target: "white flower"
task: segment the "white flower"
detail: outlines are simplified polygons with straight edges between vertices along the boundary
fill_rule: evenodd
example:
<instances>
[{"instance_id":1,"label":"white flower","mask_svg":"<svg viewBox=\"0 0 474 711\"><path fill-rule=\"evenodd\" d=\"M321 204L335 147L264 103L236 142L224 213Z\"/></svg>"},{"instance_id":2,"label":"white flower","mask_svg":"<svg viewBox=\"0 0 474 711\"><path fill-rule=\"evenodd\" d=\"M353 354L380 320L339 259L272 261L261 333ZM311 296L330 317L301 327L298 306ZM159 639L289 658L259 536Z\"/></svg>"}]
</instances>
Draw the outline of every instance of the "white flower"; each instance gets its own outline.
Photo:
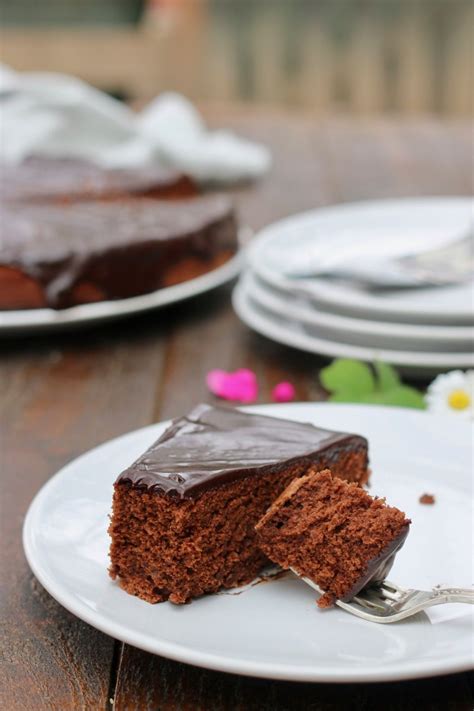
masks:
<instances>
[{"instance_id":1,"label":"white flower","mask_svg":"<svg viewBox=\"0 0 474 711\"><path fill-rule=\"evenodd\" d=\"M441 414L453 414L467 418L474 419L474 370L464 372L458 370L437 376L428 388L425 398L428 410L434 413Z\"/></svg>"}]
</instances>

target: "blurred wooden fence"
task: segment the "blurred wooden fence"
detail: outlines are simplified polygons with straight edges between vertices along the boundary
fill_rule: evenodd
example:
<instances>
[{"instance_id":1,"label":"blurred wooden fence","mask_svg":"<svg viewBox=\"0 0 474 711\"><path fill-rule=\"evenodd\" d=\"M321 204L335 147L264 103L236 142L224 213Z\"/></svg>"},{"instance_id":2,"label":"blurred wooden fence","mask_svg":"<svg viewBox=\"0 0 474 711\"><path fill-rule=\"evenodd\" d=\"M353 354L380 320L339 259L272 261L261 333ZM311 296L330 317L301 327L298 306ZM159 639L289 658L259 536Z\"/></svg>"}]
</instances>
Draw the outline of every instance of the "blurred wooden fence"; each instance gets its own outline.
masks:
<instances>
[{"instance_id":1,"label":"blurred wooden fence","mask_svg":"<svg viewBox=\"0 0 474 711\"><path fill-rule=\"evenodd\" d=\"M314 109L319 113L339 112L366 113L394 112L403 113L432 112L456 116L473 114L473 90L474 2L470 0L156 0L137 26L91 27L7 27L2 31L0 50L2 60L18 69L44 69L75 74L100 87L122 93L131 98L147 99L165 89L176 89L195 99L253 101Z\"/></svg>"}]
</instances>

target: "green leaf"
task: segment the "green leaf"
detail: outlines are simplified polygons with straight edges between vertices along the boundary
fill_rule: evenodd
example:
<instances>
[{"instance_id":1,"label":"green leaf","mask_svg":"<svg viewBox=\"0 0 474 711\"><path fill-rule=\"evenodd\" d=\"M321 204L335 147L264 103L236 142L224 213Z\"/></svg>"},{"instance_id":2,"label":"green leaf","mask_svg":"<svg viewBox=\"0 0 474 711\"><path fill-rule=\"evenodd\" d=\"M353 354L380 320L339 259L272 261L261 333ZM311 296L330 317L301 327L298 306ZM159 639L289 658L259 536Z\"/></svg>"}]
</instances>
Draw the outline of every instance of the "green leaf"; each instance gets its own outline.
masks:
<instances>
[{"instance_id":1,"label":"green leaf","mask_svg":"<svg viewBox=\"0 0 474 711\"><path fill-rule=\"evenodd\" d=\"M426 405L422 394L416 389L406 385L400 385L390 390L376 393L372 402L383 405L403 407L419 409L425 409Z\"/></svg>"},{"instance_id":2,"label":"green leaf","mask_svg":"<svg viewBox=\"0 0 474 711\"><path fill-rule=\"evenodd\" d=\"M333 363L322 370L320 374L320 379L323 387L333 395L343 395L346 402L350 401L354 402L358 401L353 399L375 391L375 382L373 374L368 365L358 361L347 359L337 359Z\"/></svg>"},{"instance_id":3,"label":"green leaf","mask_svg":"<svg viewBox=\"0 0 474 711\"><path fill-rule=\"evenodd\" d=\"M332 394L328 397L328 401L332 402L349 403L366 403L370 401L370 397L376 395L376 393L356 394L351 394L346 391L342 393L338 393Z\"/></svg>"},{"instance_id":4,"label":"green leaf","mask_svg":"<svg viewBox=\"0 0 474 711\"><path fill-rule=\"evenodd\" d=\"M395 369L391 365L378 361L374 362L374 368L377 378L377 390L384 392L398 387L401 383L399 376Z\"/></svg>"},{"instance_id":5,"label":"green leaf","mask_svg":"<svg viewBox=\"0 0 474 711\"><path fill-rule=\"evenodd\" d=\"M413 388L401 385L396 388L382 392L378 391L352 396L345 393L334 394L329 397L329 401L344 403L373 404L404 407L420 409L425 409L426 406L422 394Z\"/></svg>"},{"instance_id":6,"label":"green leaf","mask_svg":"<svg viewBox=\"0 0 474 711\"><path fill-rule=\"evenodd\" d=\"M379 362L374 363L375 378L368 365L358 361L347 359L336 359L333 363L322 370L320 374L321 383L330 394L328 399L332 402L345 402L386 405L422 409L426 407L423 394L414 388L403 384L394 368L390 365Z\"/></svg>"}]
</instances>

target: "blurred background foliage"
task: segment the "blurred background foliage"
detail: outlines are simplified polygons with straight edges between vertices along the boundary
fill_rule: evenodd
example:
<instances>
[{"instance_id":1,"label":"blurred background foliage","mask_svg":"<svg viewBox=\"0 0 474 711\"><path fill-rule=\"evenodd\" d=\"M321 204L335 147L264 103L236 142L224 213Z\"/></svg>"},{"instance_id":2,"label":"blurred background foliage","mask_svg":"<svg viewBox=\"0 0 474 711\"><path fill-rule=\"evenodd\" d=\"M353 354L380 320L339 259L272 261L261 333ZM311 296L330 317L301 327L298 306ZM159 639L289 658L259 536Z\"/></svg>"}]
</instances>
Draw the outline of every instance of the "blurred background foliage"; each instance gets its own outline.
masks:
<instances>
[{"instance_id":1,"label":"blurred background foliage","mask_svg":"<svg viewBox=\"0 0 474 711\"><path fill-rule=\"evenodd\" d=\"M379 113L433 113L449 116L472 116L474 2L470 0L41 0L0 0L2 26L0 60L19 70L41 69L75 74L99 87L130 100L146 100L165 89L179 90L193 99L221 102L242 101L314 110L317 114L336 113L370 114Z\"/></svg>"}]
</instances>

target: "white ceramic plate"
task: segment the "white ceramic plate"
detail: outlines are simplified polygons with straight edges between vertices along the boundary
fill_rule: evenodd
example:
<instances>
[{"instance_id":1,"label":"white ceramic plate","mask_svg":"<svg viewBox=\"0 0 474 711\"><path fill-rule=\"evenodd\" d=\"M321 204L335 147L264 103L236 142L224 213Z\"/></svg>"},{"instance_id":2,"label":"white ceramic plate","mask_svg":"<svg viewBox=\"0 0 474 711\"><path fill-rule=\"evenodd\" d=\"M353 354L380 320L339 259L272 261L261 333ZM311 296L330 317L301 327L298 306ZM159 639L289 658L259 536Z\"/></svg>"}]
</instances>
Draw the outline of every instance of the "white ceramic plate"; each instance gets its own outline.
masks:
<instances>
[{"instance_id":1,"label":"white ceramic plate","mask_svg":"<svg viewBox=\"0 0 474 711\"><path fill-rule=\"evenodd\" d=\"M351 358L368 362L383 361L398 367L402 373L426 376L453 369L465 369L474 367L474 354L467 352L462 353L397 350L348 344L320 335L294 320L275 314L252 299L252 293L247 291L244 284L240 282L234 290L232 297L234 309L241 320L254 330L272 340L304 351L330 357Z\"/></svg>"},{"instance_id":2,"label":"white ceramic plate","mask_svg":"<svg viewBox=\"0 0 474 711\"><path fill-rule=\"evenodd\" d=\"M151 293L125 299L86 304L61 310L39 309L8 311L0 311L0 337L75 328L92 325L144 312L169 305L198 295L223 285L237 276L241 266L241 255L237 254L219 267L203 275L174 286L163 288Z\"/></svg>"},{"instance_id":3,"label":"white ceramic plate","mask_svg":"<svg viewBox=\"0 0 474 711\"><path fill-rule=\"evenodd\" d=\"M303 325L310 333L350 344L398 350L408 349L419 351L428 351L471 352L474 348L474 326L427 326L420 324L403 324L368 320L360 318L353 318L315 309L304 295L294 296L277 290L258 278L250 269L241 278L242 287L255 302L275 315Z\"/></svg>"},{"instance_id":4,"label":"white ceramic plate","mask_svg":"<svg viewBox=\"0 0 474 711\"><path fill-rule=\"evenodd\" d=\"M405 253L409 250L419 251L440 246L448 241L466 233L473 221L474 200L470 198L434 198L391 200L345 204L304 213L287 218L264 229L251 244L247 255L250 265L260 277L276 287L291 293L300 290L311 298L316 306L346 315L392 321L431 324L466 325L474 324L474 284L468 283L448 287L375 292L349 281L345 282L319 278L305 279L291 279L285 276L285 267L296 261L340 260L365 254L376 257L389 257Z\"/></svg>"},{"instance_id":5,"label":"white ceramic plate","mask_svg":"<svg viewBox=\"0 0 474 711\"><path fill-rule=\"evenodd\" d=\"M29 509L24 526L24 547L31 569L50 594L74 614L104 632L147 651L187 663L223 671L277 679L338 682L397 680L468 670L473 661L471 608L464 605L445 605L395 625L376 625L352 616L337 608L322 612L316 607L314 592L297 578L289 577L246 589L243 593L206 596L183 607L165 603L153 606L127 594L107 577L108 523L113 482L118 473L154 441L168 423L162 423L123 436L91 451L66 466L42 488ZM466 422L403 409L322 404L291 404L251 408L262 413L310 422L331 428L359 432L370 438L372 490L404 510L413 521L412 529L389 577L401 585L426 588L436 584L472 584L471 499L472 427ZM422 506L417 500L425 492L436 495L435 506Z\"/></svg>"}]
</instances>

